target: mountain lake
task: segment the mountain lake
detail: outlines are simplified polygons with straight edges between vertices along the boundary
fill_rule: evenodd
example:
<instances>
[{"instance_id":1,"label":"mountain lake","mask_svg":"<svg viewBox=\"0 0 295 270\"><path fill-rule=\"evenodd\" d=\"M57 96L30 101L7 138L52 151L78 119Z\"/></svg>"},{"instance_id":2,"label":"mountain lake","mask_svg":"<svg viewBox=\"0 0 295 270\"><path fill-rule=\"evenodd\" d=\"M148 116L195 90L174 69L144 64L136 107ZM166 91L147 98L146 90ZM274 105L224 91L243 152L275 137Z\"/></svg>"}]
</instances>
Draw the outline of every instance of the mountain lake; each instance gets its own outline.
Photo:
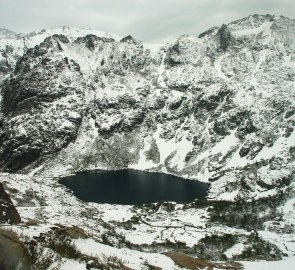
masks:
<instances>
[{"instance_id":1,"label":"mountain lake","mask_svg":"<svg viewBox=\"0 0 295 270\"><path fill-rule=\"evenodd\" d=\"M70 189L78 199L88 202L129 205L134 205L151 203L167 201L171 201L179 203L185 203L193 201L195 199L205 198L208 191L209 185L195 180L190 180L178 177L173 175L155 172L147 172L135 170L123 169L124 170L106 171L87 171L79 172L74 175L68 176L60 179L60 183Z\"/></svg>"}]
</instances>

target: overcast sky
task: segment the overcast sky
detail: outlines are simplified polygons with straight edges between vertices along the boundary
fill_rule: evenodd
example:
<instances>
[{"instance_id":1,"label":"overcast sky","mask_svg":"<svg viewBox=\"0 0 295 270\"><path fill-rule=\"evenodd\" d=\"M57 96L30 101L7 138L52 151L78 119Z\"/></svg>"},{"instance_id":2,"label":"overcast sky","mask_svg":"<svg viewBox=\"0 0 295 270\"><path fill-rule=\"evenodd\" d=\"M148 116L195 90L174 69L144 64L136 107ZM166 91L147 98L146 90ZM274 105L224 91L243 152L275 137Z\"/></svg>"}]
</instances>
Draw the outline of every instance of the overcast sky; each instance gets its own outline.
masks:
<instances>
[{"instance_id":1,"label":"overcast sky","mask_svg":"<svg viewBox=\"0 0 295 270\"><path fill-rule=\"evenodd\" d=\"M19 32L28 32L64 25L95 29L109 32L123 36L129 34L137 38L147 42L161 42L178 36L182 34L188 34L197 35L202 32L213 26L217 26L252 14L268 14L283 15L291 18L295 18L295 0L177 0L0 0L0 26Z\"/></svg>"}]
</instances>

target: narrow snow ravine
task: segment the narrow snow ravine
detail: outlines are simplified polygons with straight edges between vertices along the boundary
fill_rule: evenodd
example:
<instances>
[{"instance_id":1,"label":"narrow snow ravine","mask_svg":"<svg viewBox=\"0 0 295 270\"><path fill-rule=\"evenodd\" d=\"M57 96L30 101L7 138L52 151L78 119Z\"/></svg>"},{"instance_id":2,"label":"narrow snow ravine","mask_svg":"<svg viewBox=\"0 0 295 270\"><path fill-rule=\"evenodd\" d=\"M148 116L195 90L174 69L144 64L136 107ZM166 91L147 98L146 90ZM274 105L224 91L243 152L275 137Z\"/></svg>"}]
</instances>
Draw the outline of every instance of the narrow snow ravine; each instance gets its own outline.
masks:
<instances>
[{"instance_id":1,"label":"narrow snow ravine","mask_svg":"<svg viewBox=\"0 0 295 270\"><path fill-rule=\"evenodd\" d=\"M260 66L261 68L262 63L264 63L266 59L267 54L268 56L268 51L264 51L259 54L259 58L253 71L252 74L250 82L252 86L256 87L260 84L259 83L255 75L259 72Z\"/></svg>"},{"instance_id":2,"label":"narrow snow ravine","mask_svg":"<svg viewBox=\"0 0 295 270\"><path fill-rule=\"evenodd\" d=\"M176 138L173 138L169 140L162 139L160 135L163 129L162 125L158 123L157 128L157 129L153 136L153 137L156 142L160 155L160 163L158 164L165 164L166 159L172 154L175 153L173 157L172 157L170 161L172 165L176 166L179 170L183 169L185 165L185 158L188 153L192 148L193 146L192 142L187 140L186 137L187 132L183 132L183 136L180 140L176 140ZM181 127L178 129L181 130Z\"/></svg>"},{"instance_id":3,"label":"narrow snow ravine","mask_svg":"<svg viewBox=\"0 0 295 270\"><path fill-rule=\"evenodd\" d=\"M147 160L146 157L145 153L150 150L152 138L148 137L144 138L143 137L142 143L143 145L139 152L139 158L137 164L128 165L130 166L128 167L132 169L136 169L143 170L150 169L156 166L158 164L156 164L151 160Z\"/></svg>"},{"instance_id":4,"label":"narrow snow ravine","mask_svg":"<svg viewBox=\"0 0 295 270\"><path fill-rule=\"evenodd\" d=\"M159 76L158 77L157 83L162 87L165 87L164 78L163 79L163 74L165 71L165 63L164 63L166 56L166 52L163 51L160 65L158 69Z\"/></svg>"},{"instance_id":5,"label":"narrow snow ravine","mask_svg":"<svg viewBox=\"0 0 295 270\"><path fill-rule=\"evenodd\" d=\"M227 54L225 54L221 56L215 61L215 66L214 66L217 71L218 76L224 80L227 81L230 79L223 73L222 68L222 67L221 63L223 59Z\"/></svg>"}]
</instances>

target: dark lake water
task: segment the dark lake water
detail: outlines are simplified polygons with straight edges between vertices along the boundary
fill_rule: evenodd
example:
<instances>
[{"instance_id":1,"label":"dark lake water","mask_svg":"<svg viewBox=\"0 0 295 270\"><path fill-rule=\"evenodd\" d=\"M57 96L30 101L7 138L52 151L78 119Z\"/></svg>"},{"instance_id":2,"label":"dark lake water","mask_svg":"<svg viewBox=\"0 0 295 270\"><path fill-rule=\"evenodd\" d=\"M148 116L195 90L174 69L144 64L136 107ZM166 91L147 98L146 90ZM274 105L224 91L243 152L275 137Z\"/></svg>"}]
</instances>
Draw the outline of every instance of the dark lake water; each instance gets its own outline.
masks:
<instances>
[{"instance_id":1,"label":"dark lake water","mask_svg":"<svg viewBox=\"0 0 295 270\"><path fill-rule=\"evenodd\" d=\"M128 205L132 205L159 202L160 201L172 201L181 203L185 202L189 202L197 198L203 198L207 195L208 185L197 181L184 179L171 175L160 173L145 172L125 169L126 170L110 171L90 171L80 172L74 175L63 178L59 181L68 188L73 191L76 197L84 201L91 202Z\"/></svg>"}]
</instances>

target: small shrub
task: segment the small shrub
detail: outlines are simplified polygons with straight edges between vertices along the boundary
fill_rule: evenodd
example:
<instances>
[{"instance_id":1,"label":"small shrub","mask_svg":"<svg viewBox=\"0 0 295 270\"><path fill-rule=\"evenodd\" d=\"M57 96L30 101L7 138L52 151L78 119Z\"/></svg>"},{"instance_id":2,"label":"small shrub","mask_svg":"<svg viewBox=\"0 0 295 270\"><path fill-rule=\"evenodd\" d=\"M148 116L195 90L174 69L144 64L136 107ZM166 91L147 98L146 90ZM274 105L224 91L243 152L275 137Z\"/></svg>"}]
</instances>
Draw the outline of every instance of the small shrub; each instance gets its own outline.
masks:
<instances>
[{"instance_id":1,"label":"small shrub","mask_svg":"<svg viewBox=\"0 0 295 270\"><path fill-rule=\"evenodd\" d=\"M58 262L60 260L55 255L46 250L44 246L40 245L38 245L38 243L34 241L26 242L27 254L31 265L30 270L47 270L54 262ZM54 270L58 270L60 265L59 264L53 268L50 269Z\"/></svg>"},{"instance_id":2,"label":"small shrub","mask_svg":"<svg viewBox=\"0 0 295 270\"><path fill-rule=\"evenodd\" d=\"M47 244L46 242L47 247L51 249L62 257L70 259L80 259L84 256L83 255L77 248L75 244L73 244L71 238L70 238L66 236L61 236L58 238L52 236L48 239L47 240Z\"/></svg>"}]
</instances>

